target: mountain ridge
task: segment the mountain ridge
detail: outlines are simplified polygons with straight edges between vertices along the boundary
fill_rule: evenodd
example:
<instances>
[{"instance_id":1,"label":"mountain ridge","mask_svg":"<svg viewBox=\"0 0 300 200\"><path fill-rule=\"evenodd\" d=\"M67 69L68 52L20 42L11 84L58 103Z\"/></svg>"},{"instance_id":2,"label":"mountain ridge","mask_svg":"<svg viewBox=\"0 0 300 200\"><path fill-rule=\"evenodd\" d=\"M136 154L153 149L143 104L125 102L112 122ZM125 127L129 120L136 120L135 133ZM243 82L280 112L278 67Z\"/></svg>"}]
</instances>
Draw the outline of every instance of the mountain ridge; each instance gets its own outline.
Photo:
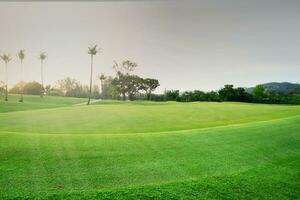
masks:
<instances>
[{"instance_id":1,"label":"mountain ridge","mask_svg":"<svg viewBox=\"0 0 300 200\"><path fill-rule=\"evenodd\" d=\"M266 89L264 90L271 92L275 92L279 93L288 94L296 91L300 92L300 85L299 83L283 82L267 82L269 83L259 84L261 85ZM246 92L251 93L254 87L248 87L250 88L245 88Z\"/></svg>"}]
</instances>

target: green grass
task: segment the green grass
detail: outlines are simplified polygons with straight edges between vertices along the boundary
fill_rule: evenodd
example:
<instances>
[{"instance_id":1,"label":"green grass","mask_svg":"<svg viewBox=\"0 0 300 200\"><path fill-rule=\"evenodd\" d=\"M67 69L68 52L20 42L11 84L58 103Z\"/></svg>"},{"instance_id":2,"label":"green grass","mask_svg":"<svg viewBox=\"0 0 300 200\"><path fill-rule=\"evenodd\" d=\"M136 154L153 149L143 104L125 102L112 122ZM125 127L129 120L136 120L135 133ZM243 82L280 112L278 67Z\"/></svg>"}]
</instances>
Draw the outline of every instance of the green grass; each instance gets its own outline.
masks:
<instances>
[{"instance_id":1,"label":"green grass","mask_svg":"<svg viewBox=\"0 0 300 200\"><path fill-rule=\"evenodd\" d=\"M0 113L6 112L19 111L38 109L51 108L61 107L68 106L80 103L87 101L86 99L82 98L61 97L45 96L42 99L40 96L30 95L24 95L24 102L22 103L19 102L20 96L18 95L9 95L8 100L10 101L4 101L4 96L0 96Z\"/></svg>"},{"instance_id":2,"label":"green grass","mask_svg":"<svg viewBox=\"0 0 300 200\"><path fill-rule=\"evenodd\" d=\"M260 121L292 116L300 114L300 106L279 106L231 103L170 103L151 103L143 104L139 103L135 104L130 103L118 104L106 104L87 106L68 107L28 111L24 112L11 112L0 114L0 130L6 131L31 133L74 134L115 134L160 132L202 128L235 124L256 121Z\"/></svg>"},{"instance_id":3,"label":"green grass","mask_svg":"<svg viewBox=\"0 0 300 200\"><path fill-rule=\"evenodd\" d=\"M105 101L93 106L71 106L70 101L67 107L0 113L0 199L11 199L15 198L26 199L175 199L300 199L300 107L233 103L151 103L147 102L127 103Z\"/></svg>"}]
</instances>

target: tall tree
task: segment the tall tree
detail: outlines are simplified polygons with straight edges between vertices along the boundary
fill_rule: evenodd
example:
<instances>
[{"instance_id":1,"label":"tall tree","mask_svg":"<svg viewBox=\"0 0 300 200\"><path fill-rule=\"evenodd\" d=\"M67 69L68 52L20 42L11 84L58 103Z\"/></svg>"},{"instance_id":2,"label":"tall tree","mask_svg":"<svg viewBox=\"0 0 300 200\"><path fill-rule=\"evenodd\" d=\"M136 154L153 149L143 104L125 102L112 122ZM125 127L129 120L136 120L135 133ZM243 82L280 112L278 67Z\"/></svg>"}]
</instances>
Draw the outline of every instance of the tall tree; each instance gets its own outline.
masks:
<instances>
[{"instance_id":1,"label":"tall tree","mask_svg":"<svg viewBox=\"0 0 300 200\"><path fill-rule=\"evenodd\" d=\"M90 102L92 90L92 85L93 69L93 56L97 54L98 50L97 45L95 45L93 46L88 48L88 54L92 55L91 56L91 64L90 77L90 81L89 92L87 105L90 105Z\"/></svg>"},{"instance_id":2,"label":"tall tree","mask_svg":"<svg viewBox=\"0 0 300 200\"><path fill-rule=\"evenodd\" d=\"M25 57L25 52L24 50L20 50L18 53L18 55L17 55L20 61L20 69L21 77L21 81L20 96L21 94L19 102L23 102L23 86L24 88L23 83L23 61Z\"/></svg>"},{"instance_id":3,"label":"tall tree","mask_svg":"<svg viewBox=\"0 0 300 200\"><path fill-rule=\"evenodd\" d=\"M115 69L117 76L114 80L113 83L114 86L117 91L121 94L122 98L122 100L126 100L126 93L128 93L129 89L129 81L131 81L130 73L134 71L134 70L137 66L137 64L131 61L127 60L126 60L119 64L116 61L113 67Z\"/></svg>"},{"instance_id":4,"label":"tall tree","mask_svg":"<svg viewBox=\"0 0 300 200\"><path fill-rule=\"evenodd\" d=\"M129 60L127 60L123 61L123 62L119 64L117 62L113 62L115 63L113 67L117 73L120 73L124 75L127 75L134 71L134 69L138 66L137 63L133 62Z\"/></svg>"},{"instance_id":5,"label":"tall tree","mask_svg":"<svg viewBox=\"0 0 300 200\"><path fill-rule=\"evenodd\" d=\"M235 90L233 85L225 85L224 88L220 89L218 93L219 93L220 99L223 101L234 101L235 99Z\"/></svg>"},{"instance_id":6,"label":"tall tree","mask_svg":"<svg viewBox=\"0 0 300 200\"><path fill-rule=\"evenodd\" d=\"M43 65L44 61L47 57L46 52L41 52L39 56L39 58L41 62L41 82L42 86L41 97L43 97L44 93L44 84L43 69Z\"/></svg>"},{"instance_id":7,"label":"tall tree","mask_svg":"<svg viewBox=\"0 0 300 200\"><path fill-rule=\"evenodd\" d=\"M262 85L257 85L253 88L252 92L252 96L253 94L254 101L258 102L262 102L266 95L264 86Z\"/></svg>"},{"instance_id":8,"label":"tall tree","mask_svg":"<svg viewBox=\"0 0 300 200\"><path fill-rule=\"evenodd\" d=\"M136 75L128 75L126 79L127 81L127 92L129 100L133 101L136 97L136 93L137 95L142 88L143 81L144 80L140 77Z\"/></svg>"},{"instance_id":9,"label":"tall tree","mask_svg":"<svg viewBox=\"0 0 300 200\"><path fill-rule=\"evenodd\" d=\"M11 60L12 59L10 55L11 54L4 54L0 56L2 57L1 58L5 63L5 75L6 73L5 77L6 75L5 80L5 101L8 101L8 77L7 68L8 64Z\"/></svg>"},{"instance_id":10,"label":"tall tree","mask_svg":"<svg viewBox=\"0 0 300 200\"><path fill-rule=\"evenodd\" d=\"M147 79L143 79L142 84L142 89L146 92L147 100L150 100L151 93L159 86L159 81L157 79L145 78Z\"/></svg>"},{"instance_id":11,"label":"tall tree","mask_svg":"<svg viewBox=\"0 0 300 200\"><path fill-rule=\"evenodd\" d=\"M104 91L103 93L104 89L104 82L106 79L105 75L103 74L102 73L99 77L99 79L101 83L101 95L102 99L103 97Z\"/></svg>"}]
</instances>

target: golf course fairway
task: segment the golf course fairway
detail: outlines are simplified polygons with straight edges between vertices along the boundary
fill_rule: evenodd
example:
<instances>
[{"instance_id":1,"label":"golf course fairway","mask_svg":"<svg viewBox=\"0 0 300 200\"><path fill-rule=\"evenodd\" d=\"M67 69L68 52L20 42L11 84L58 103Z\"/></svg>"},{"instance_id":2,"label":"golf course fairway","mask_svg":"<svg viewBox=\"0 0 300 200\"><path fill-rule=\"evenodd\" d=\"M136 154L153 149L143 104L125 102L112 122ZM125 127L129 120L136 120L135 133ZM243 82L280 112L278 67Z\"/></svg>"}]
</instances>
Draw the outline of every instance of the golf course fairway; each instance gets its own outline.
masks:
<instances>
[{"instance_id":1,"label":"golf course fairway","mask_svg":"<svg viewBox=\"0 0 300 200\"><path fill-rule=\"evenodd\" d=\"M135 102L101 101L89 106L79 104L87 100L74 98L26 96L23 104L13 100L16 96L11 96L9 102L0 101L0 199L300 199L300 106L236 103L198 102L188 103L166 102Z\"/></svg>"}]
</instances>

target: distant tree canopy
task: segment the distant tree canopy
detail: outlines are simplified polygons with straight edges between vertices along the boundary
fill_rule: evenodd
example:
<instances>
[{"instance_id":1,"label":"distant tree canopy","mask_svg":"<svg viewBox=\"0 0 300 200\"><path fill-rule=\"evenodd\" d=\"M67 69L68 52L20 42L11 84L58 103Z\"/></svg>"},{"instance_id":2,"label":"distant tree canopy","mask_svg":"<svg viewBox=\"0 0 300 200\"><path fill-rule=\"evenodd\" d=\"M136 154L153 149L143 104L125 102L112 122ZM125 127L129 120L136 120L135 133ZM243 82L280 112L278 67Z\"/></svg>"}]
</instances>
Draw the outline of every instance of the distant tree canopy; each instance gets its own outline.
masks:
<instances>
[{"instance_id":1,"label":"distant tree canopy","mask_svg":"<svg viewBox=\"0 0 300 200\"><path fill-rule=\"evenodd\" d=\"M219 92L220 99L224 101L233 101L235 97L235 91L233 87L233 85L225 85L224 88L220 89Z\"/></svg>"},{"instance_id":2,"label":"distant tree canopy","mask_svg":"<svg viewBox=\"0 0 300 200\"><path fill-rule=\"evenodd\" d=\"M150 100L151 96L151 94L159 85L159 81L157 79L145 78L147 79L142 79L141 84L141 89L145 91L147 98L147 100Z\"/></svg>"},{"instance_id":3,"label":"distant tree canopy","mask_svg":"<svg viewBox=\"0 0 300 200\"><path fill-rule=\"evenodd\" d=\"M0 95L4 94L5 90L5 82L1 81L0 82Z\"/></svg>"},{"instance_id":4,"label":"distant tree canopy","mask_svg":"<svg viewBox=\"0 0 300 200\"><path fill-rule=\"evenodd\" d=\"M266 99L267 93L266 95L265 89L262 85L259 85L255 86L252 92L252 95L255 102L262 102L265 97Z\"/></svg>"},{"instance_id":5,"label":"distant tree canopy","mask_svg":"<svg viewBox=\"0 0 300 200\"><path fill-rule=\"evenodd\" d=\"M122 97L122 100L125 100L127 95L131 100L132 100L134 93L139 90L140 84L140 80L138 76L132 75L131 74L137 66L137 64L128 60L118 64L116 61L113 67L114 68L116 72L116 76L113 81L112 83L115 89L115 92L119 94L117 95Z\"/></svg>"},{"instance_id":6,"label":"distant tree canopy","mask_svg":"<svg viewBox=\"0 0 300 200\"><path fill-rule=\"evenodd\" d=\"M226 85L217 92L215 91L206 92L198 90L181 92L178 90L167 90L162 94L155 94L151 93L159 84L157 80L148 78L144 79L136 75L130 74L125 75L121 73L117 77L106 76L101 85L101 94L98 85L94 85L92 91L92 98L113 99L145 100L160 101L177 101L182 102L205 101L212 101L216 102L227 101L245 102L264 103L287 104L300 104L300 93L298 90L294 90L287 94L273 91L267 91L262 85L258 85L249 93L245 92L245 89L240 87L236 88L232 85ZM89 87L80 83L77 79L67 78L57 81L55 88L48 85L43 88L47 95L57 96L80 97L88 97ZM43 89L41 83L33 82L24 83L20 82L13 87L10 91L12 93L19 93L22 84L24 84L24 94L39 95ZM5 84L0 82L0 94L5 91ZM145 85L150 85L149 88L145 88Z\"/></svg>"},{"instance_id":7,"label":"distant tree canopy","mask_svg":"<svg viewBox=\"0 0 300 200\"><path fill-rule=\"evenodd\" d=\"M43 86L39 83L34 81L35 82L30 82L24 83L26 82L20 82L15 85L14 86L14 87L10 89L10 93L16 93L14 94L20 93L22 86L23 84L23 93L25 94L36 95L40 95L43 90Z\"/></svg>"},{"instance_id":8,"label":"distant tree canopy","mask_svg":"<svg viewBox=\"0 0 300 200\"><path fill-rule=\"evenodd\" d=\"M283 93L272 91L268 91L261 85L257 85L249 94L245 89L240 87L236 88L232 85L226 85L218 91L205 92L197 90L180 92L179 90L167 90L162 94L151 94L151 100L156 101L178 101L182 102L205 101L213 101L217 102L226 101L246 102L261 103L265 103L288 104L300 104L300 92L297 90L293 90L289 93Z\"/></svg>"},{"instance_id":9,"label":"distant tree canopy","mask_svg":"<svg viewBox=\"0 0 300 200\"><path fill-rule=\"evenodd\" d=\"M180 101L180 95L179 90L166 90L164 94L165 96L165 100L168 101Z\"/></svg>"},{"instance_id":10,"label":"distant tree canopy","mask_svg":"<svg viewBox=\"0 0 300 200\"><path fill-rule=\"evenodd\" d=\"M128 60L118 64L117 62L113 67L116 72L116 77L112 80L111 85L112 83L112 91L114 94L112 96L118 97L125 101L127 97L130 100L134 100L141 96L141 91L144 91L146 93L147 99L150 99L151 92L153 92L159 85L159 81L155 79L148 78L144 79L136 75L132 74L137 66L137 64Z\"/></svg>"},{"instance_id":11,"label":"distant tree canopy","mask_svg":"<svg viewBox=\"0 0 300 200\"><path fill-rule=\"evenodd\" d=\"M225 85L224 88L220 89L218 93L219 93L219 97L221 101L233 101L246 102L250 101L251 97L250 96L245 90L245 89L240 87L236 88L235 89L233 85Z\"/></svg>"},{"instance_id":12,"label":"distant tree canopy","mask_svg":"<svg viewBox=\"0 0 300 200\"><path fill-rule=\"evenodd\" d=\"M117 94L116 89L112 83L114 79L112 76L106 76L102 75L106 78L102 80L101 89L101 98L104 99L118 99Z\"/></svg>"},{"instance_id":13,"label":"distant tree canopy","mask_svg":"<svg viewBox=\"0 0 300 200\"><path fill-rule=\"evenodd\" d=\"M23 93L25 94L36 95L40 95L42 91L43 92L50 96L57 96L78 97L88 97L88 93L89 89L87 85L82 85L78 80L74 79L68 77L68 78L63 79L58 81L57 82L53 88L51 85L46 85L43 89L43 87L40 83L36 82L21 82L17 83L14 87L10 89L10 93L16 94L20 93L23 84ZM95 98L100 98L100 91L98 86L94 84L92 91L92 97Z\"/></svg>"},{"instance_id":14,"label":"distant tree canopy","mask_svg":"<svg viewBox=\"0 0 300 200\"><path fill-rule=\"evenodd\" d=\"M67 77L67 78L57 81L54 88L53 89L54 91L58 91L58 90L62 92L64 96L73 97L88 97L89 93L89 86L81 84L78 80ZM91 98L100 98L100 90L98 86L97 85L93 85L92 88Z\"/></svg>"}]
</instances>

